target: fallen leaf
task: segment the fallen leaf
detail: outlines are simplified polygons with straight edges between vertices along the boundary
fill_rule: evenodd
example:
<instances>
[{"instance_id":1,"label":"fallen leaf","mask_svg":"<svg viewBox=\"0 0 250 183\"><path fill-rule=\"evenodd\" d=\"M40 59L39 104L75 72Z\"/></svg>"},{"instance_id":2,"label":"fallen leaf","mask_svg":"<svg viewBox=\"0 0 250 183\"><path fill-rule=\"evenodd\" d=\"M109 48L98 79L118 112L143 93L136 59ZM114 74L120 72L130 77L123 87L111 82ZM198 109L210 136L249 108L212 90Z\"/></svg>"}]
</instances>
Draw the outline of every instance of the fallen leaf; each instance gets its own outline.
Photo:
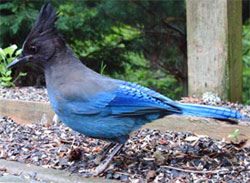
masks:
<instances>
[{"instance_id":1,"label":"fallen leaf","mask_svg":"<svg viewBox=\"0 0 250 183\"><path fill-rule=\"evenodd\" d=\"M94 147L92 151L95 152L100 152L101 150L102 149L98 147Z\"/></svg>"}]
</instances>

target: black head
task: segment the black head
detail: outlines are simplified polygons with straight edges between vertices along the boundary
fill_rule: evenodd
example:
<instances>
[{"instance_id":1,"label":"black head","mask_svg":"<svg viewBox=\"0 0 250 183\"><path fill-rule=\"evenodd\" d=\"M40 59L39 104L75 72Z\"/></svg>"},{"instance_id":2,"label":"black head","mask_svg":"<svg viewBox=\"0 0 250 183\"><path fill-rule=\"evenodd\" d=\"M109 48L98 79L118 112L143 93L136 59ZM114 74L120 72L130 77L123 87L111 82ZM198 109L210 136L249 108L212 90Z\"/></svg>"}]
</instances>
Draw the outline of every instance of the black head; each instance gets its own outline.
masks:
<instances>
[{"instance_id":1,"label":"black head","mask_svg":"<svg viewBox=\"0 0 250 183\"><path fill-rule=\"evenodd\" d=\"M63 40L59 35L55 27L55 23L58 17L58 14L56 13L56 9L52 7L51 3L46 3L42 8L34 25L29 34L24 42L21 55L7 66L7 68L10 68L17 65L17 64L27 62L31 62L43 67L49 63L51 59L55 56L56 52L61 51L64 47L65 49L65 44Z\"/></svg>"}]
</instances>

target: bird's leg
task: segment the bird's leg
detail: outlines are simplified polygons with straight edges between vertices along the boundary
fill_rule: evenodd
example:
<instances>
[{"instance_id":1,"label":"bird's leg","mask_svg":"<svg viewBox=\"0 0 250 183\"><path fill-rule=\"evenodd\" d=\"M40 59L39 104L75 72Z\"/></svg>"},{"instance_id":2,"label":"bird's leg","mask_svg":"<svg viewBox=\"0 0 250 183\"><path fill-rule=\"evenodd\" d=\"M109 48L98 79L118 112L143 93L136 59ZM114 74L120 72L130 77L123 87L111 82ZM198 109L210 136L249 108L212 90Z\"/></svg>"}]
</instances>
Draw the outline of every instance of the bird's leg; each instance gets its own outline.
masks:
<instances>
[{"instance_id":1,"label":"bird's leg","mask_svg":"<svg viewBox=\"0 0 250 183\"><path fill-rule=\"evenodd\" d=\"M101 160L104 158L111 148L112 148L117 144L115 143L111 143L107 145L106 145L102 151L98 154L94 161L95 164L100 164Z\"/></svg>"},{"instance_id":2,"label":"bird's leg","mask_svg":"<svg viewBox=\"0 0 250 183\"><path fill-rule=\"evenodd\" d=\"M113 151L109 154L107 156L95 169L93 173L94 176L96 176L103 172L107 167L113 158L121 149L124 145L125 144L116 144Z\"/></svg>"}]
</instances>

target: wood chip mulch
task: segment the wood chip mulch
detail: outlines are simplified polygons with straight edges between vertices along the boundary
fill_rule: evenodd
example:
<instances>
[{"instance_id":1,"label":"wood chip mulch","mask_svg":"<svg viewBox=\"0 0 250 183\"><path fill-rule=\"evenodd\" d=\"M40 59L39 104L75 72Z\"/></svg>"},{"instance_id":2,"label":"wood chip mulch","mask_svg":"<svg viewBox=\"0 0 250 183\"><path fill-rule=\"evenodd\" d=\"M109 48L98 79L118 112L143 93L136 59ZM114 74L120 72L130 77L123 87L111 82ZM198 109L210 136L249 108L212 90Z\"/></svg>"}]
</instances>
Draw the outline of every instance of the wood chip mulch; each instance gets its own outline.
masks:
<instances>
[{"instance_id":1,"label":"wood chip mulch","mask_svg":"<svg viewBox=\"0 0 250 183\"><path fill-rule=\"evenodd\" d=\"M133 133L120 154L116 155L109 167L99 176L109 179L116 179L125 182L131 182L135 183L146 182L222 182L232 183L235 182L249 182L250 178L250 151L249 142L244 142L232 144L205 136L200 136L187 132L180 132L168 131L164 133L157 130L146 129L137 131ZM87 170L97 166L95 159L106 144L106 142L86 137L78 133L73 131L60 122L53 124L45 125L39 124L25 125L21 125L6 117L0 118L0 159L4 159L14 161L67 171L85 177L89 176Z\"/></svg>"}]
</instances>

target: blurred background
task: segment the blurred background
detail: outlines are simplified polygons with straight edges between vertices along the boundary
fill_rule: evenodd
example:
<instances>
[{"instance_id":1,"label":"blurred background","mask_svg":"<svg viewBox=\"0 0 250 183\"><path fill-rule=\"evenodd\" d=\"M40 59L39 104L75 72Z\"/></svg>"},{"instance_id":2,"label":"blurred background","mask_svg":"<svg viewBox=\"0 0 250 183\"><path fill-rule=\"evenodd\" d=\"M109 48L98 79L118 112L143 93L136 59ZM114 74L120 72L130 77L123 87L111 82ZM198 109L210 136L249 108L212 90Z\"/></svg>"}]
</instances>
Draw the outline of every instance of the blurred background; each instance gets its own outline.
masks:
<instances>
[{"instance_id":1,"label":"blurred background","mask_svg":"<svg viewBox=\"0 0 250 183\"><path fill-rule=\"evenodd\" d=\"M153 89L171 98L176 99L187 95L187 56L186 33L186 9L185 0L176 0L154 1L143 0L139 1L131 0L122 1L112 0L106 1L100 0L82 1L52 0L52 4L57 7L60 17L56 24L59 31L68 44L82 61L84 64L98 72L111 77L134 82ZM1 0L0 5L0 47L5 48L14 44L20 49L24 40L28 34L44 2L44 1L15 0L9 1ZM250 0L243 0L243 10L242 8L243 26L242 32L243 38L243 90L243 100L245 104L250 104L250 7ZM46 84L41 69L32 67L28 64L14 70L11 74L13 78L17 77L20 71L28 74L15 80L15 86L32 86L41 87Z\"/></svg>"}]
</instances>

